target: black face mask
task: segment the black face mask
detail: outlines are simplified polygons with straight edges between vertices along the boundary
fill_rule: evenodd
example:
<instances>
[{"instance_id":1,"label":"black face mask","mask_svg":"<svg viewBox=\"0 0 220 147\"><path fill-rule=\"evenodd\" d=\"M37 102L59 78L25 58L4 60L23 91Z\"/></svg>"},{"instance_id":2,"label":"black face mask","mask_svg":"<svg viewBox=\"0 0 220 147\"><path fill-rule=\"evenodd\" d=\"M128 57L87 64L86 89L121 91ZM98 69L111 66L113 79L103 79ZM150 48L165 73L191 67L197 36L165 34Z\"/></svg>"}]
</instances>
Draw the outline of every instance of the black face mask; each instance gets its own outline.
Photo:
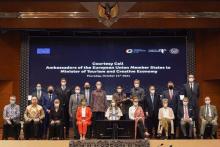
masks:
<instances>
[{"instance_id":1,"label":"black face mask","mask_svg":"<svg viewBox=\"0 0 220 147\"><path fill-rule=\"evenodd\" d=\"M90 87L89 86L85 86L85 89L90 89Z\"/></svg>"},{"instance_id":2,"label":"black face mask","mask_svg":"<svg viewBox=\"0 0 220 147\"><path fill-rule=\"evenodd\" d=\"M52 94L53 92L53 90L48 90L48 93Z\"/></svg>"},{"instance_id":3,"label":"black face mask","mask_svg":"<svg viewBox=\"0 0 220 147\"><path fill-rule=\"evenodd\" d=\"M168 86L169 89L173 89L174 87L171 85Z\"/></svg>"}]
</instances>

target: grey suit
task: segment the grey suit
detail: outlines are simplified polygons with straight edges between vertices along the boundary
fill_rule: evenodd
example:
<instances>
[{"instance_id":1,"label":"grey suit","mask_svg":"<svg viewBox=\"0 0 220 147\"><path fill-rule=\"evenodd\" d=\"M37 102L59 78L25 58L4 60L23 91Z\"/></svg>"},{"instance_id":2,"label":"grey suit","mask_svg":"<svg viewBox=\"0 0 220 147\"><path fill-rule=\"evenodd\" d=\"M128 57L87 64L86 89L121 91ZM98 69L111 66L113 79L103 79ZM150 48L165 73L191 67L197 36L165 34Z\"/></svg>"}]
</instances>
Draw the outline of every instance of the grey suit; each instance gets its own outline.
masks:
<instances>
[{"instance_id":1,"label":"grey suit","mask_svg":"<svg viewBox=\"0 0 220 147\"><path fill-rule=\"evenodd\" d=\"M73 94L70 96L69 105L69 114L72 119L73 126L74 136L78 138L79 135L78 134L76 123L76 112L77 108L80 104L81 99L85 98L84 97L84 96L83 94L79 94L77 97L77 94Z\"/></svg>"},{"instance_id":2,"label":"grey suit","mask_svg":"<svg viewBox=\"0 0 220 147\"><path fill-rule=\"evenodd\" d=\"M200 114L201 124L200 135L203 136L204 134L205 129L207 124L211 124L213 126L212 129L212 135L216 135L215 134L217 130L217 123L218 115L217 111L216 106L212 105L208 105L210 106L208 107L209 106L204 105L200 107ZM210 110L206 110L208 109L209 108L209 109ZM211 112L209 113L208 111L209 111Z\"/></svg>"}]
</instances>

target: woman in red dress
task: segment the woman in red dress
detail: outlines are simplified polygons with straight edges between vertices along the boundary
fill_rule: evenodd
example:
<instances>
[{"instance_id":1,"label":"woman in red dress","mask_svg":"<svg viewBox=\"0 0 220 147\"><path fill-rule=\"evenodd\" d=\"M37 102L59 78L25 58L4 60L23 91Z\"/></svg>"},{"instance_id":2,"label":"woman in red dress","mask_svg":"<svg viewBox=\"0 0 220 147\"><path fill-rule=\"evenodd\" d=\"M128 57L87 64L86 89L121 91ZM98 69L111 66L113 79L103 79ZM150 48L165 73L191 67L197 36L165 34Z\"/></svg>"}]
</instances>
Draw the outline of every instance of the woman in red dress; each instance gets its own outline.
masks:
<instances>
[{"instance_id":1,"label":"woman in red dress","mask_svg":"<svg viewBox=\"0 0 220 147\"><path fill-rule=\"evenodd\" d=\"M80 106L77 108L76 117L77 122L76 123L78 127L78 129L80 136L80 140L85 140L85 137L87 132L87 128L90 124L91 126L91 121L92 113L90 107L86 106L86 99L81 99L81 106Z\"/></svg>"}]
</instances>

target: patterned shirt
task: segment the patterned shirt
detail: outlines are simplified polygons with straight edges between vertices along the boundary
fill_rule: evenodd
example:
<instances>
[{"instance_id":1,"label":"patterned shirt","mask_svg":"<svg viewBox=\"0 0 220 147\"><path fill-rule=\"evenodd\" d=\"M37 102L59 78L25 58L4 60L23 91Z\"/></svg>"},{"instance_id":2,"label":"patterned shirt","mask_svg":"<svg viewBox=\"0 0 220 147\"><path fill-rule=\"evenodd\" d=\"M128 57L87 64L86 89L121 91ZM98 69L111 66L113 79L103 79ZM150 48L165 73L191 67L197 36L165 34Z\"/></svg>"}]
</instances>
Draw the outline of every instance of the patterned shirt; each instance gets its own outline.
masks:
<instances>
[{"instance_id":1,"label":"patterned shirt","mask_svg":"<svg viewBox=\"0 0 220 147\"><path fill-rule=\"evenodd\" d=\"M5 106L4 109L3 114L3 118L6 122L7 119L13 120L15 122L19 123L20 121L20 109L19 105L14 104L14 105L9 104Z\"/></svg>"}]
</instances>

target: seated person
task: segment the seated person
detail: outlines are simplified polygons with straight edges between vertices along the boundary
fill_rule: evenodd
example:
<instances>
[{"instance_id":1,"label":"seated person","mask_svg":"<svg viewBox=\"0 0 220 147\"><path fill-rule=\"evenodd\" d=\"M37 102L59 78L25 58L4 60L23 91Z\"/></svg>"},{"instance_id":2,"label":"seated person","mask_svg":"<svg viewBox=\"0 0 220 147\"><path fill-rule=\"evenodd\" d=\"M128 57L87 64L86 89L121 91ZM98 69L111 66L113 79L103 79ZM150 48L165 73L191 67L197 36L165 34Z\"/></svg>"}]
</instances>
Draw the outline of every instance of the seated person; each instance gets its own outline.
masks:
<instances>
[{"instance_id":1,"label":"seated person","mask_svg":"<svg viewBox=\"0 0 220 147\"><path fill-rule=\"evenodd\" d=\"M90 107L87 106L87 103L85 98L81 99L81 106L78 107L76 113L76 121L77 121L76 123L78 127L78 129L80 136L80 140L85 140L85 137L87 132L87 128L90 124L91 125L92 112L91 111Z\"/></svg>"},{"instance_id":2,"label":"seated person","mask_svg":"<svg viewBox=\"0 0 220 147\"><path fill-rule=\"evenodd\" d=\"M64 132L63 119L64 113L60 105L60 101L59 99L55 99L53 103L53 105L50 110L49 121L49 139L63 139L64 137Z\"/></svg>"},{"instance_id":3,"label":"seated person","mask_svg":"<svg viewBox=\"0 0 220 147\"><path fill-rule=\"evenodd\" d=\"M181 106L178 107L178 118L180 121L180 125L182 132L184 136L184 138L192 138L193 124L194 113L193 109L191 105L189 105L189 101L187 97L184 97L183 99L183 103L179 105ZM189 134L187 135L186 131L186 127L187 123L189 126Z\"/></svg>"},{"instance_id":4,"label":"seated person","mask_svg":"<svg viewBox=\"0 0 220 147\"><path fill-rule=\"evenodd\" d=\"M19 139L20 131L21 127L20 122L20 109L19 105L18 105L14 102L16 102L16 97L14 96L10 96L10 104L9 104L4 107L3 114L4 123L3 126L3 139L8 139L8 137L14 137L15 140Z\"/></svg>"},{"instance_id":5,"label":"seated person","mask_svg":"<svg viewBox=\"0 0 220 147\"><path fill-rule=\"evenodd\" d=\"M129 119L134 120L135 122L135 138L136 140L137 132L137 128L138 128L140 135L141 138L144 139L148 136L149 136L149 135L145 128L144 122L145 118L144 113L142 107L138 105L138 97L134 96L133 97L133 107L132 105L129 109Z\"/></svg>"},{"instance_id":6,"label":"seated person","mask_svg":"<svg viewBox=\"0 0 220 147\"><path fill-rule=\"evenodd\" d=\"M168 99L163 99L162 101L163 107L159 109L158 117L159 121L158 130L158 134L160 134L161 135L164 128L165 131L166 139L168 138L168 134L169 124L171 127L171 134L174 135L174 126L173 122L174 118L174 114L172 108L168 107Z\"/></svg>"},{"instance_id":7,"label":"seated person","mask_svg":"<svg viewBox=\"0 0 220 147\"><path fill-rule=\"evenodd\" d=\"M121 109L117 106L116 105L116 101L113 99L111 102L111 104L109 108L107 110L105 114L105 117L109 120L119 120L123 114L122 113Z\"/></svg>"},{"instance_id":8,"label":"seated person","mask_svg":"<svg viewBox=\"0 0 220 147\"><path fill-rule=\"evenodd\" d=\"M200 112L201 126L200 133L202 140L204 135L206 125L208 124L212 125L212 131L211 138L215 138L214 135L216 134L217 128L217 123L218 115L217 111L216 106L210 104L210 97L206 96L208 97L205 97L205 105L201 106L200 108Z\"/></svg>"},{"instance_id":9,"label":"seated person","mask_svg":"<svg viewBox=\"0 0 220 147\"><path fill-rule=\"evenodd\" d=\"M30 105L26 107L26 109L24 113L24 138L28 140L30 138L34 138L38 139L42 138L42 126L43 120L45 116L44 110L43 110L42 106L38 105L38 100L36 96L32 96L31 103Z\"/></svg>"}]
</instances>

